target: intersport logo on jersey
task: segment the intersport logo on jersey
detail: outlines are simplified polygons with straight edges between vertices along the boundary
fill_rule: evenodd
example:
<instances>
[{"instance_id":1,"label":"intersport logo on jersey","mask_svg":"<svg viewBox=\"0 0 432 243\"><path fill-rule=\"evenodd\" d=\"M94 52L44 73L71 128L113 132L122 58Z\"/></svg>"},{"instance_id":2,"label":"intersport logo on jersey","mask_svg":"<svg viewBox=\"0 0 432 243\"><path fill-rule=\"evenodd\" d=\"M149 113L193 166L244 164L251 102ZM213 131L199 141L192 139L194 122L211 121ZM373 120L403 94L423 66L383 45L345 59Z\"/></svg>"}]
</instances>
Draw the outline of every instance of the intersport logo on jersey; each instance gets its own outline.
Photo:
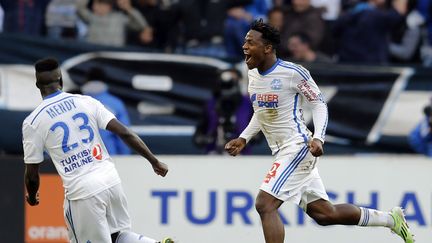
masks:
<instances>
[{"instance_id":1,"label":"intersport logo on jersey","mask_svg":"<svg viewBox=\"0 0 432 243\"><path fill-rule=\"evenodd\" d=\"M273 108L277 108L278 106L278 95L276 94L267 93L265 94L252 94L251 97L251 101L254 105L255 100L257 103L258 107Z\"/></svg>"}]
</instances>

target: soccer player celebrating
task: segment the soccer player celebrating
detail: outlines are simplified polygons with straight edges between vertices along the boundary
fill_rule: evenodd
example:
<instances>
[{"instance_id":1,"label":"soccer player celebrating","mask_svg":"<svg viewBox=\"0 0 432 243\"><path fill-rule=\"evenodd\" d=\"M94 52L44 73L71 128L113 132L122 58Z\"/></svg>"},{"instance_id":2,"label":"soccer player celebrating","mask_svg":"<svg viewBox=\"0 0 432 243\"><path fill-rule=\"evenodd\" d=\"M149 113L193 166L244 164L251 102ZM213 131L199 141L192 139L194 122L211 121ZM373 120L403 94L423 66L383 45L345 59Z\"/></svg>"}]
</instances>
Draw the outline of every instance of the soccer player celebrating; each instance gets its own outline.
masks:
<instances>
[{"instance_id":1,"label":"soccer player celebrating","mask_svg":"<svg viewBox=\"0 0 432 243\"><path fill-rule=\"evenodd\" d=\"M168 171L167 165L159 161L140 138L121 123L98 101L90 97L62 92L62 77L58 62L50 57L35 62L36 78L36 85L39 89L43 99L42 103L24 120L22 129L25 167L25 183L27 191L26 201L29 205L34 206L39 204L39 165L44 159L44 150L49 154L61 178L65 189L64 210L65 219L68 229L70 242L115 243L156 243L157 241L130 231L131 226L127 208L126 198L121 185L121 181L113 162L102 141L98 129L106 129L116 134L130 147L150 162L156 174L165 177ZM161 243L170 243L175 242L170 238L165 238Z\"/></svg>"},{"instance_id":2,"label":"soccer player celebrating","mask_svg":"<svg viewBox=\"0 0 432 243\"><path fill-rule=\"evenodd\" d=\"M275 50L280 41L279 32L271 26L259 20L252 23L250 31L246 35L243 47L248 72L249 84L248 90L254 109L254 114L249 124L239 137L228 142L225 147L226 151L233 156L238 155L250 139L261 130L264 134L274 157L274 162L263 183L257 196L255 206L260 216L266 243L284 243L284 227L277 210L286 200L298 205L312 218L319 224L324 226L337 224L346 225L373 226L382 226L387 227L397 234L407 243L413 243L413 236L406 222L402 209L398 207L393 208L390 212L384 212L348 204L333 205L329 200L316 166L318 159L323 153L323 146L328 118L327 106L318 87L312 78L308 70L299 65L278 59ZM312 108L314 127L314 136L306 127L302 114L302 101L308 102Z\"/></svg>"}]
</instances>

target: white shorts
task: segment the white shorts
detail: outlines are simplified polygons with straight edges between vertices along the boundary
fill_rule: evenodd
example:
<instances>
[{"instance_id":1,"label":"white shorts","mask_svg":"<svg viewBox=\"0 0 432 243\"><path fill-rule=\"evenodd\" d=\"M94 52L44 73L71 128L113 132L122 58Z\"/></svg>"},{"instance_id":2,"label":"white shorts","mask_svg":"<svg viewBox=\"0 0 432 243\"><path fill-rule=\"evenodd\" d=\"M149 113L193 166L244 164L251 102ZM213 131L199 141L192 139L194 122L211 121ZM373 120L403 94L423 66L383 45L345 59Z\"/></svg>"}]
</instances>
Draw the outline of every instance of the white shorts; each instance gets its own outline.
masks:
<instances>
[{"instance_id":1,"label":"white shorts","mask_svg":"<svg viewBox=\"0 0 432 243\"><path fill-rule=\"evenodd\" d=\"M305 145L301 144L282 149L276 156L272 166L260 188L262 190L283 201L289 201L299 205L305 212L308 204L319 199L329 200L326 191L315 164L318 162L318 158L313 156Z\"/></svg>"},{"instance_id":2,"label":"white shorts","mask_svg":"<svg viewBox=\"0 0 432 243\"><path fill-rule=\"evenodd\" d=\"M86 199L72 200L64 199L64 215L68 230L69 239L71 243L91 242L92 243L106 243L111 242L111 234L121 231L130 230L131 227L129 215L127 209L127 201L120 183L91 197Z\"/></svg>"}]
</instances>

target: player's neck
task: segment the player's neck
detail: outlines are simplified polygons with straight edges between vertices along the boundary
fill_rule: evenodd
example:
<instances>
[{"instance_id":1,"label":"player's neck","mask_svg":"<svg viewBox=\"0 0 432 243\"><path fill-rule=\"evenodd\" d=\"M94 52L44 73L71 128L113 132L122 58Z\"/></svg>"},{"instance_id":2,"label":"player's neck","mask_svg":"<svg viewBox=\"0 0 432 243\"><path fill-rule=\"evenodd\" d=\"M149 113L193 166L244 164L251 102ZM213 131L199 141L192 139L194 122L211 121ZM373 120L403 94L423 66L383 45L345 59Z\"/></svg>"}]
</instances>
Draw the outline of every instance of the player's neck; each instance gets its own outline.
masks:
<instances>
[{"instance_id":1,"label":"player's neck","mask_svg":"<svg viewBox=\"0 0 432 243\"><path fill-rule=\"evenodd\" d=\"M40 90L41 94L43 99L47 98L47 97L52 95L58 92L60 92L62 91L58 88L53 88L49 87L51 88L45 88Z\"/></svg>"},{"instance_id":2,"label":"player's neck","mask_svg":"<svg viewBox=\"0 0 432 243\"><path fill-rule=\"evenodd\" d=\"M258 67L258 69L259 73L263 73L267 71L268 70L274 66L277 61L277 59L276 55L272 55L272 56L267 58L261 67Z\"/></svg>"}]
</instances>

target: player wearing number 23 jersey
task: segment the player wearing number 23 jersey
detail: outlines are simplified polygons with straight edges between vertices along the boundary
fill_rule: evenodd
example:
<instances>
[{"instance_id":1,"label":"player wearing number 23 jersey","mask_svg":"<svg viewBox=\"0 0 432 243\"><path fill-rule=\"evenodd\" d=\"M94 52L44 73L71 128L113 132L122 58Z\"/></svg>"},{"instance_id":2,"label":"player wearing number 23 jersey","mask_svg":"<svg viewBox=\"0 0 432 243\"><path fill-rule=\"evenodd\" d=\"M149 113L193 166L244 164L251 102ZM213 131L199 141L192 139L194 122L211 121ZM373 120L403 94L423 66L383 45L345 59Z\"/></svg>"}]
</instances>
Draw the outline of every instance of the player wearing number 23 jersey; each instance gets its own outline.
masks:
<instances>
[{"instance_id":1,"label":"player wearing number 23 jersey","mask_svg":"<svg viewBox=\"0 0 432 243\"><path fill-rule=\"evenodd\" d=\"M113 162L104 145L99 134L98 129L105 129L109 121L114 118L113 114L109 111L98 101L88 96L79 95L58 91L45 97L43 101L23 122L24 151L25 155L24 159L26 163L40 163L43 159L44 149L49 154L62 180L68 200L84 199L94 195L121 182L113 163Z\"/></svg>"},{"instance_id":2,"label":"player wearing number 23 jersey","mask_svg":"<svg viewBox=\"0 0 432 243\"><path fill-rule=\"evenodd\" d=\"M40 91L44 101L24 120L22 128L23 137L24 160L26 165L25 176L25 182L27 193L26 198L28 205L35 206L39 204L39 164L43 162L45 152L50 156L62 180L65 191L64 207L64 215L68 231L68 237L71 243L85 242L90 243L173 243L172 238L166 238L161 242L130 231L131 226L127 206L127 201L121 185L121 181L113 162L100 136L99 129L106 129L117 135L130 147L150 162L155 173L164 177L168 171L168 167L156 158L141 139L120 122L98 101L88 96L79 95L62 92L62 82L61 73L57 60L50 58L45 58L35 63L36 75L36 85Z\"/></svg>"}]
</instances>

